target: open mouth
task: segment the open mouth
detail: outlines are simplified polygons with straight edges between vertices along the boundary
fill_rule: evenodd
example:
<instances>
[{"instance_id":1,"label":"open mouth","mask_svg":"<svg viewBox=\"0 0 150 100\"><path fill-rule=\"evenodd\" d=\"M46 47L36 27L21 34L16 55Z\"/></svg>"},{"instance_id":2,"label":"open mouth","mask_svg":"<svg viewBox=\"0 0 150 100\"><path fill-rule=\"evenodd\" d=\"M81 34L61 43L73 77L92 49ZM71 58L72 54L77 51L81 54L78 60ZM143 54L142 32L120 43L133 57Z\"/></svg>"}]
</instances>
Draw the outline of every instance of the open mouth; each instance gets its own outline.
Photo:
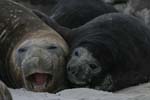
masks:
<instances>
[{"instance_id":1,"label":"open mouth","mask_svg":"<svg viewBox=\"0 0 150 100\"><path fill-rule=\"evenodd\" d=\"M35 91L44 91L48 86L48 84L52 82L53 78L54 77L50 74L44 73L35 73L31 75L27 77L26 76L26 80L31 83L32 89Z\"/></svg>"},{"instance_id":2,"label":"open mouth","mask_svg":"<svg viewBox=\"0 0 150 100\"><path fill-rule=\"evenodd\" d=\"M70 79L71 85L71 86L76 87L88 87L89 84L88 83L84 81L74 80L75 81L71 80Z\"/></svg>"}]
</instances>

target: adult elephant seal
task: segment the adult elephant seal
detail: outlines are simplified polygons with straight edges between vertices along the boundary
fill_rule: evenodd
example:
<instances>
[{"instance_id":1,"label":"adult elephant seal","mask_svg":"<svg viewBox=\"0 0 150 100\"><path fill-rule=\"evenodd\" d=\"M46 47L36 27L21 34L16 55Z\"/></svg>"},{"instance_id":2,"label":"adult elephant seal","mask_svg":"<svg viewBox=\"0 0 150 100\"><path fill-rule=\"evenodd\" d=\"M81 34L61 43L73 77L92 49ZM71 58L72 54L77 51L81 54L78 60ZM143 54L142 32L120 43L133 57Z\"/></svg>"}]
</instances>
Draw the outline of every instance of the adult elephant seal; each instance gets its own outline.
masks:
<instances>
[{"instance_id":1,"label":"adult elephant seal","mask_svg":"<svg viewBox=\"0 0 150 100\"><path fill-rule=\"evenodd\" d=\"M12 100L12 97L8 89L4 84L4 82L3 84L0 80L0 100Z\"/></svg>"},{"instance_id":2,"label":"adult elephant seal","mask_svg":"<svg viewBox=\"0 0 150 100\"><path fill-rule=\"evenodd\" d=\"M15 88L22 87L22 83L27 89L34 91L45 91L52 92L57 91L64 88L65 82L65 77L64 72L65 68L64 66L68 52L68 48L65 42L61 36L56 32L49 27L31 12L26 8L18 4L8 0L0 0L0 14L1 12L0 19L0 54L1 52L0 60L1 64L0 68L1 74L1 79L9 86Z\"/></svg>"},{"instance_id":3,"label":"adult elephant seal","mask_svg":"<svg viewBox=\"0 0 150 100\"><path fill-rule=\"evenodd\" d=\"M86 87L98 89L108 91L115 91L131 86L146 82L150 80L150 33L150 29L144 24L135 17L118 13L109 13L111 14L106 14L98 17L94 19L86 24L78 28L69 31L68 29L66 34L63 26L63 28L55 24L55 28L56 27L60 29L60 33L68 43L71 49L70 58L67 65L67 70L68 78L71 84L71 87Z\"/></svg>"}]
</instances>

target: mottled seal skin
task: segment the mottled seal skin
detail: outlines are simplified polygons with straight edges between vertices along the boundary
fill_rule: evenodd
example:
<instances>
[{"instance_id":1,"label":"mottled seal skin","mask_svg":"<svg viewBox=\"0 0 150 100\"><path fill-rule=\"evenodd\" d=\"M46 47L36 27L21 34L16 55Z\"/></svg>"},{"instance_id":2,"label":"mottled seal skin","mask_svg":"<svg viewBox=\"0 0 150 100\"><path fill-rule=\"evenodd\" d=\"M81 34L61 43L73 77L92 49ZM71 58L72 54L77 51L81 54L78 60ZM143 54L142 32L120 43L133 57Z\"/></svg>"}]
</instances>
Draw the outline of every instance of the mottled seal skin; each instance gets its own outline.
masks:
<instances>
[{"instance_id":1,"label":"mottled seal skin","mask_svg":"<svg viewBox=\"0 0 150 100\"><path fill-rule=\"evenodd\" d=\"M150 0L129 0L129 1L125 10L124 13L132 15L137 17L143 21L150 27Z\"/></svg>"},{"instance_id":2,"label":"mottled seal skin","mask_svg":"<svg viewBox=\"0 0 150 100\"><path fill-rule=\"evenodd\" d=\"M98 89L108 91L115 91L135 85L149 81L150 77L150 33L150 29L136 17L118 13L109 13L111 14L106 14L98 17L94 19L86 24L78 28L76 28L67 33L62 33L62 35L69 45L71 49L71 54L67 66L67 72L68 78L71 84L71 87L86 87Z\"/></svg>"},{"instance_id":3,"label":"mottled seal skin","mask_svg":"<svg viewBox=\"0 0 150 100\"><path fill-rule=\"evenodd\" d=\"M5 84L1 81L0 82L0 100L12 100L12 98L11 94L6 86L7 85L3 85Z\"/></svg>"},{"instance_id":4,"label":"mottled seal skin","mask_svg":"<svg viewBox=\"0 0 150 100\"><path fill-rule=\"evenodd\" d=\"M150 1L148 0L130 0L128 1L128 5L126 11L126 12L131 14L136 15L137 12L142 10L146 8L149 9L150 9Z\"/></svg>"},{"instance_id":5,"label":"mottled seal skin","mask_svg":"<svg viewBox=\"0 0 150 100\"><path fill-rule=\"evenodd\" d=\"M0 14L1 12L0 19L0 46L1 44L0 50L1 54L0 58L1 66L1 74L0 76L3 82L5 82L9 87L18 88L23 86L29 90L36 91L43 91L54 92L64 88L65 84L65 66L66 60L68 53L68 47L66 43L62 37L59 34L49 27L28 9L14 2L7 0L1 0L0 3Z\"/></svg>"}]
</instances>

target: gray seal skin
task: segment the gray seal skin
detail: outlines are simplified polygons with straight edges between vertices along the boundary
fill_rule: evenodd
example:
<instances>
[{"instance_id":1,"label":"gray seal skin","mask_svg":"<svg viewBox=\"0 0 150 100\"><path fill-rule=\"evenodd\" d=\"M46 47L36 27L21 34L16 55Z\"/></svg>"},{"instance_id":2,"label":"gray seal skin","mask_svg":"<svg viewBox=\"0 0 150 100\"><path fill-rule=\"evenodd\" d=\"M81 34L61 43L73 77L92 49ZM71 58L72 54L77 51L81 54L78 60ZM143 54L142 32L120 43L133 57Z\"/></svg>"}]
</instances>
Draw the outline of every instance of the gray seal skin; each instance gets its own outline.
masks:
<instances>
[{"instance_id":1,"label":"gray seal skin","mask_svg":"<svg viewBox=\"0 0 150 100\"><path fill-rule=\"evenodd\" d=\"M28 9L12 1L6 0L0 0L0 14L1 12L0 19L0 54L1 52L0 59L0 77L2 81L6 83L9 87L15 88L19 88L23 86L27 89L33 91L41 91L54 92L64 88L66 83L65 78L65 66L66 60L68 53L68 47L66 43L62 37L59 34L49 27L37 17Z\"/></svg>"},{"instance_id":2,"label":"gray seal skin","mask_svg":"<svg viewBox=\"0 0 150 100\"><path fill-rule=\"evenodd\" d=\"M0 83L0 100L12 100L12 97L10 92L6 86L1 80Z\"/></svg>"}]
</instances>

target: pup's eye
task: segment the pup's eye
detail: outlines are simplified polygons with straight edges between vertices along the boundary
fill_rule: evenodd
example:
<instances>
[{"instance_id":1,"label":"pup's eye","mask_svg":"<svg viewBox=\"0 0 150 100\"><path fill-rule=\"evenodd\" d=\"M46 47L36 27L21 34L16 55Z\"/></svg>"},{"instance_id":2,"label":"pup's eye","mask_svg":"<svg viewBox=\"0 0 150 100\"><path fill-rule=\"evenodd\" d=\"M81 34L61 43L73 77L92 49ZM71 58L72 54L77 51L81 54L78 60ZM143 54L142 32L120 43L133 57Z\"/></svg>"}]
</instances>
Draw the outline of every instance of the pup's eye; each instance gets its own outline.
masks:
<instances>
[{"instance_id":1,"label":"pup's eye","mask_svg":"<svg viewBox=\"0 0 150 100\"><path fill-rule=\"evenodd\" d=\"M75 51L74 54L75 56L79 56L79 52L77 51Z\"/></svg>"},{"instance_id":2,"label":"pup's eye","mask_svg":"<svg viewBox=\"0 0 150 100\"><path fill-rule=\"evenodd\" d=\"M18 49L18 51L19 53L23 53L27 51L27 49L25 48L22 48Z\"/></svg>"},{"instance_id":3,"label":"pup's eye","mask_svg":"<svg viewBox=\"0 0 150 100\"><path fill-rule=\"evenodd\" d=\"M82 55L81 54L80 50L76 49L78 50L75 50L73 54L78 57Z\"/></svg>"},{"instance_id":4,"label":"pup's eye","mask_svg":"<svg viewBox=\"0 0 150 100\"><path fill-rule=\"evenodd\" d=\"M57 49L57 46L50 46L46 48L49 50L56 49Z\"/></svg>"}]
</instances>

